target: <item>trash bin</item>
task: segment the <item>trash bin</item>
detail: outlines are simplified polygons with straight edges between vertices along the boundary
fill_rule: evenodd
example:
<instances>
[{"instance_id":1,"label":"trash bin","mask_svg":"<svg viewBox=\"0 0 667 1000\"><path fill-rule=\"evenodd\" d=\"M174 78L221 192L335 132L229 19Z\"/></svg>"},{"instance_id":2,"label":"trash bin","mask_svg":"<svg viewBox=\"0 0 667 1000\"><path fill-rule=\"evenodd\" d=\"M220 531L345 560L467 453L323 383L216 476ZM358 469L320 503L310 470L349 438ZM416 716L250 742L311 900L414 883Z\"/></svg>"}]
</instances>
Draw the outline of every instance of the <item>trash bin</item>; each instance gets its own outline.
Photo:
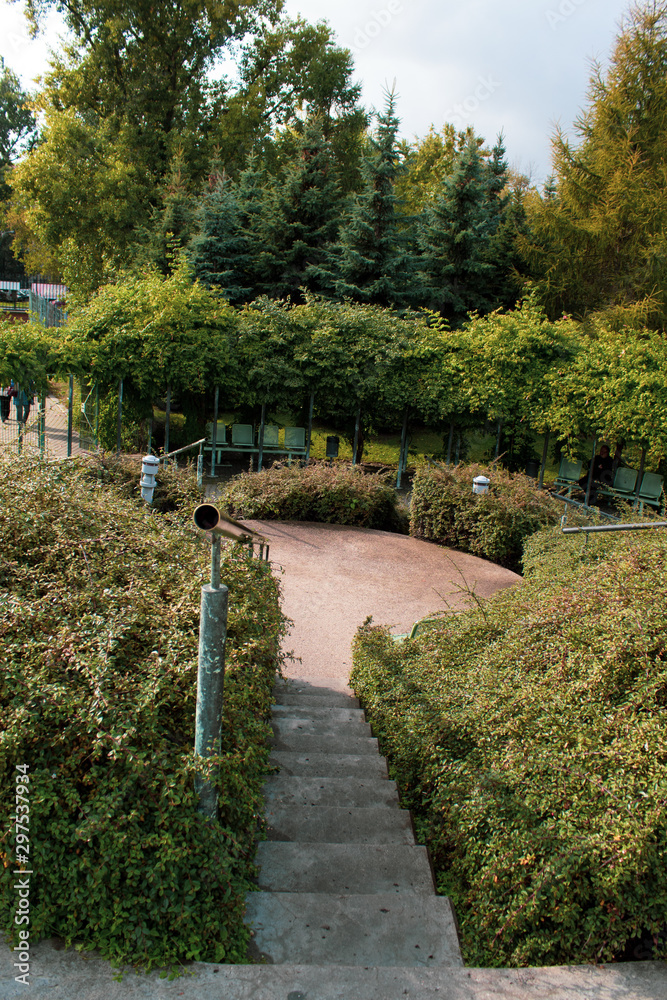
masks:
<instances>
[{"instance_id":1,"label":"trash bin","mask_svg":"<svg viewBox=\"0 0 667 1000\"><path fill-rule=\"evenodd\" d=\"M338 457L339 451L339 436L327 436L326 441L326 458L334 458Z\"/></svg>"},{"instance_id":2,"label":"trash bin","mask_svg":"<svg viewBox=\"0 0 667 1000\"><path fill-rule=\"evenodd\" d=\"M526 464L525 474L530 477L536 479L538 476L540 464L538 461L532 460Z\"/></svg>"}]
</instances>

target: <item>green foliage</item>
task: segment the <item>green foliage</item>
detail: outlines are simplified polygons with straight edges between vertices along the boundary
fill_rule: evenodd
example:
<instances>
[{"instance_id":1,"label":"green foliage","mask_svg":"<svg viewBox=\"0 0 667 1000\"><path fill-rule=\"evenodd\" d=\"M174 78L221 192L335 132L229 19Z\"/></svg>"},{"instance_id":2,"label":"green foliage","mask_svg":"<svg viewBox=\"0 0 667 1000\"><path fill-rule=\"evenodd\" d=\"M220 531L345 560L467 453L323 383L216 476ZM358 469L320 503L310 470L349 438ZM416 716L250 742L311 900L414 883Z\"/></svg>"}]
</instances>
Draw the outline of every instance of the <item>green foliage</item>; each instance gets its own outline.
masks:
<instances>
[{"instance_id":1,"label":"green foliage","mask_svg":"<svg viewBox=\"0 0 667 1000\"><path fill-rule=\"evenodd\" d=\"M667 262L665 238L667 227L667 199L664 175L667 128L667 6L651 1L633 5L621 26L608 67L596 64L591 78L587 108L574 125L580 143L573 145L559 129L554 138L556 190L550 187L542 198L532 199L529 212L532 234L521 241L525 258L535 275L540 296L553 317L565 310L579 316L592 312L602 313L615 322L663 327L667 313Z\"/></svg>"},{"instance_id":2,"label":"green foliage","mask_svg":"<svg viewBox=\"0 0 667 1000\"><path fill-rule=\"evenodd\" d=\"M447 468L419 466L414 480L411 504L410 534L485 558L520 573L524 540L543 526L556 523L563 511L546 491L537 491L534 480L520 474L512 474L497 466L491 469L474 465ZM478 475L486 475L492 481L487 494L477 495L472 492L473 478Z\"/></svg>"},{"instance_id":3,"label":"green foliage","mask_svg":"<svg viewBox=\"0 0 667 1000\"><path fill-rule=\"evenodd\" d=\"M5 180L5 174L18 157L34 142L36 127L35 117L30 109L28 95L23 91L15 73L5 65L4 59L0 56L0 202L6 201L9 193Z\"/></svg>"},{"instance_id":4,"label":"green foliage","mask_svg":"<svg viewBox=\"0 0 667 1000\"><path fill-rule=\"evenodd\" d=\"M25 386L32 384L39 389L45 388L48 374L64 371L58 333L55 328L45 329L38 324L17 322L0 319L0 383L7 386L11 379Z\"/></svg>"},{"instance_id":5,"label":"green foliage","mask_svg":"<svg viewBox=\"0 0 667 1000\"><path fill-rule=\"evenodd\" d=\"M244 473L234 478L219 495L221 505L232 515L264 520L295 520L341 524L385 530L404 530L403 519L399 511L396 494L385 475L380 473L366 474L361 469L341 464L316 463L303 468L275 466L255 474Z\"/></svg>"},{"instance_id":6,"label":"green foliage","mask_svg":"<svg viewBox=\"0 0 667 1000\"><path fill-rule=\"evenodd\" d=\"M230 591L222 749L219 761L219 821L209 825L198 814L193 782L195 761L193 753L200 587L208 578L209 548L191 525L191 479L170 493L187 502L176 512L161 514L144 506L122 467L90 460L46 466L31 462L0 464L0 512L3 668L0 678L0 787L2 928L14 943L16 845L12 835L16 765L29 765L30 838L31 898L31 942L53 934L113 961L150 967L193 960L244 961L247 930L243 927L244 897L250 883L267 757L268 718L284 620L279 609L278 586L267 565L230 546L224 553L222 576Z\"/></svg>"},{"instance_id":7,"label":"green foliage","mask_svg":"<svg viewBox=\"0 0 667 1000\"><path fill-rule=\"evenodd\" d=\"M387 92L384 112L378 116L377 134L370 139L362 161L363 190L356 198L341 229L338 242L330 251L333 283L338 297L388 306L404 306L408 301L416 267L416 254L409 244L411 232L405 230L405 220L400 220L395 185L402 171L397 139L400 122L396 115L396 96L394 90Z\"/></svg>"},{"instance_id":8,"label":"green foliage","mask_svg":"<svg viewBox=\"0 0 667 1000\"><path fill-rule=\"evenodd\" d=\"M667 616L667 540L663 535L644 533L596 543L596 554L575 567L572 553L554 559L555 542L541 575L448 618L412 640L394 644L385 629L367 625L356 636L352 679L397 781L404 805L411 808L434 861L439 891L452 897L461 927L465 961L474 966L517 966L598 963L621 959L638 940L654 939L653 959L667 958L665 915L667 907L667 822ZM580 551L579 539L566 539Z\"/></svg>"}]
</instances>

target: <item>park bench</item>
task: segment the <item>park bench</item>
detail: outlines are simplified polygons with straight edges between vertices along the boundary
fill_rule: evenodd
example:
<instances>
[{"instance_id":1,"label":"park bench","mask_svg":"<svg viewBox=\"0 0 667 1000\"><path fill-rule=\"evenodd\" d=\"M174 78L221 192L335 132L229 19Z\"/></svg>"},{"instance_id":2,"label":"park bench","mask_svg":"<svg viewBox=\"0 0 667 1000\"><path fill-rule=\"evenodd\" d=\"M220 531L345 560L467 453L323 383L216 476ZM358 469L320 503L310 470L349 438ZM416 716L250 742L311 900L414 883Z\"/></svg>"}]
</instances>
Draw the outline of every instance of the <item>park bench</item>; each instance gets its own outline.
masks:
<instances>
[{"instance_id":1,"label":"park bench","mask_svg":"<svg viewBox=\"0 0 667 1000\"><path fill-rule=\"evenodd\" d=\"M640 516L643 512L644 503L659 509L662 503L663 491L663 477L655 473L647 472L643 475L639 491L636 493L635 506L638 506Z\"/></svg>"},{"instance_id":2,"label":"park bench","mask_svg":"<svg viewBox=\"0 0 667 1000\"><path fill-rule=\"evenodd\" d=\"M305 457L307 449L306 444L306 429L302 427L287 427L282 428L278 425L266 424L264 428L263 446L262 450L264 455L287 455L289 463L295 458ZM216 465L220 463L222 454L259 454L259 430L251 424L231 424L231 441L227 435L227 425L219 420L217 425L215 449L216 453L215 458ZM204 450L210 454L213 449L213 423L207 424L207 444ZM284 429L283 442L279 440Z\"/></svg>"},{"instance_id":3,"label":"park bench","mask_svg":"<svg viewBox=\"0 0 667 1000\"><path fill-rule=\"evenodd\" d=\"M582 465L582 461L573 462L563 458L560 464L558 475L554 483L553 489L560 493L563 489L567 490L566 496L570 496L573 489L579 488L579 480L581 476Z\"/></svg>"},{"instance_id":4,"label":"park bench","mask_svg":"<svg viewBox=\"0 0 667 1000\"><path fill-rule=\"evenodd\" d=\"M598 496L605 496L615 499L624 499L633 500L635 495L635 489L638 475L637 471L628 467L621 467L617 469L613 482L611 486L605 485L604 483L596 484Z\"/></svg>"}]
</instances>

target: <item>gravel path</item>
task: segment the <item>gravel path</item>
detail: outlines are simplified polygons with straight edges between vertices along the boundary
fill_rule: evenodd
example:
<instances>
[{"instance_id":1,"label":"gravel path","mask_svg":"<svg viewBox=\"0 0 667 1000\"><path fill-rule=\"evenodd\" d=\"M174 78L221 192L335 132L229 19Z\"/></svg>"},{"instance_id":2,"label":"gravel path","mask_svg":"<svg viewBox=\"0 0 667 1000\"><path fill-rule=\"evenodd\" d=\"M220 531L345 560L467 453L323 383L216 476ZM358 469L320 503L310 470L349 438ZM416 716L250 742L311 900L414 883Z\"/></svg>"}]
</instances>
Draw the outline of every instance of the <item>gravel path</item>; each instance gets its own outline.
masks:
<instances>
[{"instance_id":1,"label":"gravel path","mask_svg":"<svg viewBox=\"0 0 667 1000\"><path fill-rule=\"evenodd\" d=\"M481 559L395 533L342 526L295 522L249 521L250 525L263 533L270 541L270 560L276 572L281 573L284 612L295 622L284 646L299 659L288 664L286 675L314 683L336 679L344 687L351 669L351 642L356 631L368 615L398 633L407 632L416 621L435 611L464 607L469 600L467 587L483 598L520 580L518 575Z\"/></svg>"}]
</instances>

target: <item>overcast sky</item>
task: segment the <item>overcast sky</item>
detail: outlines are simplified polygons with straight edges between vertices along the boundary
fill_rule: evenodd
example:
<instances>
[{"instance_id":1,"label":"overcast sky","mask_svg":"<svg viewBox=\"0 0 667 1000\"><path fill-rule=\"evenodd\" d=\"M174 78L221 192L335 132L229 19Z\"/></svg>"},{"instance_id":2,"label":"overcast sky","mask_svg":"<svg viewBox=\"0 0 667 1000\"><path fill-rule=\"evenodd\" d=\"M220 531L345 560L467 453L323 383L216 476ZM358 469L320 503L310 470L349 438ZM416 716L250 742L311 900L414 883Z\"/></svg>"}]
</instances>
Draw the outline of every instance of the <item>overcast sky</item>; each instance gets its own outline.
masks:
<instances>
[{"instance_id":1,"label":"overcast sky","mask_svg":"<svg viewBox=\"0 0 667 1000\"><path fill-rule=\"evenodd\" d=\"M461 126L470 124L491 143L503 129L509 161L541 185L550 170L550 139L555 121L569 129L586 101L591 59L607 61L621 16L628 11L630 0L421 0L415 3L396 0L286 0L286 11L293 16L300 13L309 21L327 20L336 32L338 43L353 50L357 79L363 83L363 99L367 105L381 108L383 88L395 80L404 137L423 136L432 123L439 129L446 120ZM30 41L19 5L0 0L2 23L0 53L26 84L45 67L49 45L57 46L59 25L52 17L41 39Z\"/></svg>"}]
</instances>

